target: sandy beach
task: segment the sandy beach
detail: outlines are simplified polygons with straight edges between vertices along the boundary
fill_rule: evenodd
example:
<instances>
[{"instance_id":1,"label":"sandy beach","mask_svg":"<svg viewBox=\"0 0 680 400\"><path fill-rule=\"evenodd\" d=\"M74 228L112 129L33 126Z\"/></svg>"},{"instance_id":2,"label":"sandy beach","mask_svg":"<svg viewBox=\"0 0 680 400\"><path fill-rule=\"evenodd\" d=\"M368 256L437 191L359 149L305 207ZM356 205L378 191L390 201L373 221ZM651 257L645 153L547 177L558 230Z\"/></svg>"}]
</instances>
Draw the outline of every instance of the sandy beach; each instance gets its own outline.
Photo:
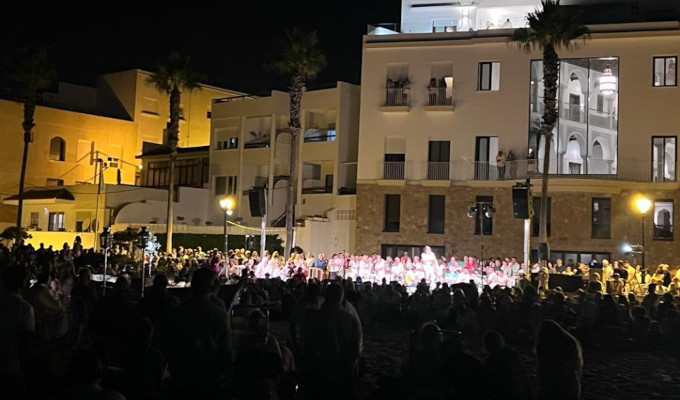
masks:
<instances>
[{"instance_id":1,"label":"sandy beach","mask_svg":"<svg viewBox=\"0 0 680 400\"><path fill-rule=\"evenodd\" d=\"M680 364L663 349L645 351L633 349L623 350L619 347L594 344L583 348L584 368L582 380L582 400L610 400L680 399ZM401 327L379 326L366 326L364 334L363 372L360 385L361 399L394 399L400 392L395 386L401 375L400 369L408 354L408 348L410 329ZM527 369L535 382L535 368L534 359L530 346L514 347L523 355ZM270 328L273 334L283 341L287 341L287 321L272 321Z\"/></svg>"}]
</instances>

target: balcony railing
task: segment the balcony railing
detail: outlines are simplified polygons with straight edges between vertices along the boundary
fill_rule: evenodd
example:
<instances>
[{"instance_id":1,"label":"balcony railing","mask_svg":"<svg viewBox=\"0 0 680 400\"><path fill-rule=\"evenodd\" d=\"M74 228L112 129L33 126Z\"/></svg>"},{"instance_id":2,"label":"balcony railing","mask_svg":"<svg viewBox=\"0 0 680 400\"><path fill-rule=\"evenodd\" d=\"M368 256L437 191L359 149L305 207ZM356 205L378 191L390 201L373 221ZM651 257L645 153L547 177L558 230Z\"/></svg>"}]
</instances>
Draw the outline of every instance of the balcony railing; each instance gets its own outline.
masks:
<instances>
[{"instance_id":1,"label":"balcony railing","mask_svg":"<svg viewBox=\"0 0 680 400\"><path fill-rule=\"evenodd\" d=\"M428 101L427 106L448 106L453 104L451 95L447 97L447 87L436 87L434 88L428 88Z\"/></svg>"},{"instance_id":2,"label":"balcony railing","mask_svg":"<svg viewBox=\"0 0 680 400\"><path fill-rule=\"evenodd\" d=\"M492 181L537 179L542 176L543 163L541 159L506 161L504 167L500 167L494 162L483 162L461 159L448 162L426 162L420 165L412 165L406 162L380 162L378 166L379 175L375 179L390 180L402 180L411 179L453 181ZM642 182L656 182L652 174L653 163L635 160L585 160L581 163L571 162L562 158L559 162L555 160L550 160L550 179L591 179L615 181ZM676 179L665 178L664 182L675 182Z\"/></svg>"},{"instance_id":3,"label":"balcony railing","mask_svg":"<svg viewBox=\"0 0 680 400\"><path fill-rule=\"evenodd\" d=\"M389 107L397 107L410 106L410 89L406 88L385 88L385 95L384 106Z\"/></svg>"},{"instance_id":4,"label":"balcony railing","mask_svg":"<svg viewBox=\"0 0 680 400\"><path fill-rule=\"evenodd\" d=\"M427 180L450 180L450 162L427 162Z\"/></svg>"},{"instance_id":5,"label":"balcony railing","mask_svg":"<svg viewBox=\"0 0 680 400\"><path fill-rule=\"evenodd\" d=\"M607 113L594 109L590 109L587 115L584 108L579 105L567 104L563 104L560 110L560 118L579 123L587 123L594 126L611 130L617 129L617 120L616 115Z\"/></svg>"},{"instance_id":6,"label":"balcony railing","mask_svg":"<svg viewBox=\"0 0 680 400\"><path fill-rule=\"evenodd\" d=\"M382 166L383 170L382 179L387 180L405 180L405 162L384 162Z\"/></svg>"}]
</instances>

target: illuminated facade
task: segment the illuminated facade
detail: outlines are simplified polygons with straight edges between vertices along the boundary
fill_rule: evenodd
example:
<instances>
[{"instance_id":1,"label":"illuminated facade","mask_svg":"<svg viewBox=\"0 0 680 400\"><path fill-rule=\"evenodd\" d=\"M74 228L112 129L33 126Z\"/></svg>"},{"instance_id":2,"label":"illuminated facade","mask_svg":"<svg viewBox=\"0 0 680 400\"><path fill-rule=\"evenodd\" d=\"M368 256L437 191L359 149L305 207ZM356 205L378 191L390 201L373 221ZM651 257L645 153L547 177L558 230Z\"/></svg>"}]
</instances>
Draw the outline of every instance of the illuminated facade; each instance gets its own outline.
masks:
<instances>
[{"instance_id":1,"label":"illuminated facade","mask_svg":"<svg viewBox=\"0 0 680 400\"><path fill-rule=\"evenodd\" d=\"M543 108L541 52L525 53L507 40L514 29L523 26L524 16L541 2L480 0L470 4L403 0L401 25L372 25L364 36L357 189L357 252L393 255L401 251L418 252L425 244L437 249L440 254L480 256L480 226L466 215L470 204L493 201L497 211L493 219L483 218L485 256L522 256L524 223L513 216L512 186L530 179L533 197L540 197L544 141L537 133ZM607 24L591 23L592 37L573 51L557 50L561 60L558 87L559 120L550 146L549 237L553 257L587 262L592 258L627 258L623 245L641 242L641 217L630 204L639 193L651 198L654 206L644 218L649 265L680 255L674 236L674 206L678 204L676 147L680 116L675 110L679 100L676 67L680 42L679 22L644 22L644 16L674 15L654 13L653 2L644 2L637 17L629 15ZM533 218L530 225L532 250L536 248L538 218ZM499 151L513 153L514 161L496 162ZM592 9L586 9L587 22L597 18Z\"/></svg>"},{"instance_id":2,"label":"illuminated facade","mask_svg":"<svg viewBox=\"0 0 680 400\"><path fill-rule=\"evenodd\" d=\"M169 117L169 97L145 83L150 73L136 69L99 76L95 88L61 83L56 93L42 93L34 117L33 141L29 147L25 189L81 184L95 184L101 179L108 184L134 184L141 179L140 162L134 157L141 153L143 142L163 143L165 126ZM17 193L23 143L21 127L23 115L23 103L2 99L0 103L0 133L3 138L0 154L3 160L3 168L0 172L0 192L6 197ZM241 93L201 84L201 90L182 94L182 119L180 123L180 146L194 146L207 145L210 140L210 112L212 99ZM0 208L0 224L5 226L15 223L16 206L4 204ZM30 227L29 215L23 215L24 225Z\"/></svg>"},{"instance_id":3,"label":"illuminated facade","mask_svg":"<svg viewBox=\"0 0 680 400\"><path fill-rule=\"evenodd\" d=\"M297 203L295 209L296 229L296 245L315 252L333 252L353 249L354 243L355 201L360 90L358 86L339 81L335 87L324 89L309 89L304 94L301 107L302 130L299 143ZM248 191L254 187L266 187L267 211L267 226L285 227L285 208L290 162L291 137L288 123L290 114L288 93L273 90L271 96L254 99L228 98L215 101L212 110L212 139L210 147L210 190L209 213L214 223L222 221L224 213L219 206L219 200L227 196L235 196L236 204L234 215L244 226L260 228L261 218L251 216ZM257 228L249 234L258 234Z\"/></svg>"}]
</instances>

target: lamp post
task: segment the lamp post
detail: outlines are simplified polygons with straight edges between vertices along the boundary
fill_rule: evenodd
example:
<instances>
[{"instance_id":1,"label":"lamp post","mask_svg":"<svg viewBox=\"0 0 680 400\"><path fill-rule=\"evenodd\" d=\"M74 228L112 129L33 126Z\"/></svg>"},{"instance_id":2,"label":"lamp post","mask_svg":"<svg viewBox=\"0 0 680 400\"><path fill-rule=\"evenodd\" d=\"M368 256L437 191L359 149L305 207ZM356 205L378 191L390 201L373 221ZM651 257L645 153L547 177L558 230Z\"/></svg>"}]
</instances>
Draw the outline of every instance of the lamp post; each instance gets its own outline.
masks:
<instances>
[{"instance_id":1,"label":"lamp post","mask_svg":"<svg viewBox=\"0 0 680 400\"><path fill-rule=\"evenodd\" d=\"M228 258L228 217L233 214L233 210L235 206L235 200L231 197L226 197L220 200L220 207L225 211L224 220L224 252L225 258Z\"/></svg>"},{"instance_id":2,"label":"lamp post","mask_svg":"<svg viewBox=\"0 0 680 400\"><path fill-rule=\"evenodd\" d=\"M481 273L482 291L484 286L484 275L485 275L483 262L484 252L484 232L483 217L490 219L493 217L496 211L493 202L476 202L470 206L467 213L468 217L473 218L478 217L478 221L480 229L480 255L479 262Z\"/></svg>"},{"instance_id":3,"label":"lamp post","mask_svg":"<svg viewBox=\"0 0 680 400\"><path fill-rule=\"evenodd\" d=\"M138 243L141 248L142 252L142 256L140 273L141 287L141 297L145 296L144 295L145 279L144 273L145 265L145 253L146 247L148 243L149 235L148 226L142 226L140 231L138 235ZM149 270L151 267L149 265Z\"/></svg>"},{"instance_id":4,"label":"lamp post","mask_svg":"<svg viewBox=\"0 0 680 400\"><path fill-rule=\"evenodd\" d=\"M113 236L110 231L110 227L104 227L100 236L100 246L104 251L104 267L103 282L102 291L104 295L106 293L107 275L108 253L112 243Z\"/></svg>"},{"instance_id":5,"label":"lamp post","mask_svg":"<svg viewBox=\"0 0 680 400\"><path fill-rule=\"evenodd\" d=\"M641 240L642 244L641 253L641 258L642 268L645 269L645 255L646 251L645 242L645 216L651 207L652 204L651 200L643 196L638 198L635 202L636 207L641 216Z\"/></svg>"}]
</instances>

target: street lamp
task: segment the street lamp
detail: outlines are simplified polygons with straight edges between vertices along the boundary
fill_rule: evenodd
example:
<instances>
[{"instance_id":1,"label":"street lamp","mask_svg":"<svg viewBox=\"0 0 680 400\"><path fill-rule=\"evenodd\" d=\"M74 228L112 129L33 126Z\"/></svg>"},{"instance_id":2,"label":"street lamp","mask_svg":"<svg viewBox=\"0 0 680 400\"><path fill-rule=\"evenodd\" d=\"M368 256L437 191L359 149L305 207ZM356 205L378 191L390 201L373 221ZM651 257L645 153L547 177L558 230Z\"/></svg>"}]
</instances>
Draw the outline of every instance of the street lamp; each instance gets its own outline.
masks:
<instances>
[{"instance_id":1,"label":"street lamp","mask_svg":"<svg viewBox=\"0 0 680 400\"><path fill-rule=\"evenodd\" d=\"M228 218L233 214L233 210L235 206L235 200L231 197L226 197L220 200L220 207L225 211L224 224L224 252L225 258L228 258Z\"/></svg>"},{"instance_id":2,"label":"street lamp","mask_svg":"<svg viewBox=\"0 0 680 400\"><path fill-rule=\"evenodd\" d=\"M478 217L478 221L480 229L480 254L479 263L481 271L482 290L484 286L484 267L483 263L484 253L484 243L483 239L484 235L484 231L483 218L485 217L489 219L493 218L496 211L494 204L491 202L476 202L469 207L467 214L470 218Z\"/></svg>"},{"instance_id":3,"label":"street lamp","mask_svg":"<svg viewBox=\"0 0 680 400\"><path fill-rule=\"evenodd\" d=\"M104 265L103 284L102 289L104 295L106 291L107 275L108 254L112 243L113 236L110 231L110 227L104 227L100 236L100 246L104 251Z\"/></svg>"},{"instance_id":4,"label":"street lamp","mask_svg":"<svg viewBox=\"0 0 680 400\"><path fill-rule=\"evenodd\" d=\"M636 199L635 204L637 209L641 216L641 237L642 245L641 256L642 268L645 268L645 255L646 251L645 244L645 216L651 207L652 203L651 200L643 196Z\"/></svg>"},{"instance_id":5,"label":"street lamp","mask_svg":"<svg viewBox=\"0 0 680 400\"><path fill-rule=\"evenodd\" d=\"M149 237L149 232L147 226L142 226L140 231L138 235L138 244L142 251L142 262L140 271L141 287L141 297L145 296L144 295L145 279L144 275L145 263L145 251L148 243ZM151 264L148 268L151 269Z\"/></svg>"}]
</instances>

